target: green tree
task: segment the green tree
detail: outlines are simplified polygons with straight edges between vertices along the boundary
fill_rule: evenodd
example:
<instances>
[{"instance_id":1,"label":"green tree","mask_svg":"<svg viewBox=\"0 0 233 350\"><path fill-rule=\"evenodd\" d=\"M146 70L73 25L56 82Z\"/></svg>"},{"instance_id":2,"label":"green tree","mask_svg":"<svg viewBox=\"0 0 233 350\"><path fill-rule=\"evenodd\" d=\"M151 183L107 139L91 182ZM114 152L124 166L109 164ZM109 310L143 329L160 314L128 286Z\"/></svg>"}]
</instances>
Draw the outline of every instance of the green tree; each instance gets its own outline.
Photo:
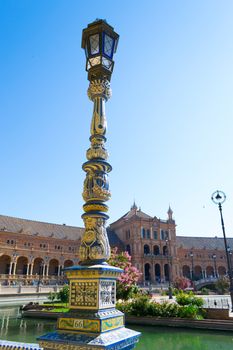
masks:
<instances>
[{"instance_id":1,"label":"green tree","mask_svg":"<svg viewBox=\"0 0 233 350\"><path fill-rule=\"evenodd\" d=\"M216 283L215 282L215 287L218 293L221 294L225 294L229 289L229 279L226 277L221 277L221 279L220 277Z\"/></svg>"},{"instance_id":2,"label":"green tree","mask_svg":"<svg viewBox=\"0 0 233 350\"><path fill-rule=\"evenodd\" d=\"M66 303L66 305L69 301L69 287L70 286L66 285L57 293L57 294L58 301L59 299L62 303Z\"/></svg>"},{"instance_id":3,"label":"green tree","mask_svg":"<svg viewBox=\"0 0 233 350\"><path fill-rule=\"evenodd\" d=\"M50 291L48 298L52 303L53 305L56 298L57 300L57 293L51 292Z\"/></svg>"}]
</instances>

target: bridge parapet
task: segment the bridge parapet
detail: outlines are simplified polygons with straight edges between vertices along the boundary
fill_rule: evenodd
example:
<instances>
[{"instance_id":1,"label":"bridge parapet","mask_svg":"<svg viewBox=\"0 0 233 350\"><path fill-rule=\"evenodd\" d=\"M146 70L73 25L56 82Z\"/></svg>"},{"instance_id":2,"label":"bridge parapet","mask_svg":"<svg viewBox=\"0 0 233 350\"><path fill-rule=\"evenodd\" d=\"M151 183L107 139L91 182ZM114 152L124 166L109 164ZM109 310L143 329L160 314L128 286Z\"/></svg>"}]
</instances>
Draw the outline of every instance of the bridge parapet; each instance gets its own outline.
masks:
<instances>
[{"instance_id":1,"label":"bridge parapet","mask_svg":"<svg viewBox=\"0 0 233 350\"><path fill-rule=\"evenodd\" d=\"M211 278L199 279L201 280L194 281L194 284L197 290L198 289L204 287L204 286L209 284L213 284L217 282L218 278L212 277Z\"/></svg>"},{"instance_id":2,"label":"bridge parapet","mask_svg":"<svg viewBox=\"0 0 233 350\"><path fill-rule=\"evenodd\" d=\"M0 350L44 350L38 345L40 344L32 343L14 342L15 341L0 340Z\"/></svg>"}]
</instances>

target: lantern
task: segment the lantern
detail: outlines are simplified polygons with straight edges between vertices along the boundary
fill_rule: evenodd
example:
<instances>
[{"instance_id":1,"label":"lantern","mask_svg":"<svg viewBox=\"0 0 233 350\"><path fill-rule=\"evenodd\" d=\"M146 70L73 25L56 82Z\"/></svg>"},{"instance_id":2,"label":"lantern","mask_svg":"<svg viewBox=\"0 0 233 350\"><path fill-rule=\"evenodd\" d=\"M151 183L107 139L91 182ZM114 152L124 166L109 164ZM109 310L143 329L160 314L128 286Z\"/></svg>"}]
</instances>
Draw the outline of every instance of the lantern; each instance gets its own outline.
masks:
<instances>
[{"instance_id":1,"label":"lantern","mask_svg":"<svg viewBox=\"0 0 233 350\"><path fill-rule=\"evenodd\" d=\"M86 59L86 70L88 73L88 80L103 79L105 78L110 81L113 70L114 65L113 56L116 51L119 36L109 24L104 20L99 20L99 19L89 24L87 28L83 30L82 41L82 48L85 49Z\"/></svg>"}]
</instances>

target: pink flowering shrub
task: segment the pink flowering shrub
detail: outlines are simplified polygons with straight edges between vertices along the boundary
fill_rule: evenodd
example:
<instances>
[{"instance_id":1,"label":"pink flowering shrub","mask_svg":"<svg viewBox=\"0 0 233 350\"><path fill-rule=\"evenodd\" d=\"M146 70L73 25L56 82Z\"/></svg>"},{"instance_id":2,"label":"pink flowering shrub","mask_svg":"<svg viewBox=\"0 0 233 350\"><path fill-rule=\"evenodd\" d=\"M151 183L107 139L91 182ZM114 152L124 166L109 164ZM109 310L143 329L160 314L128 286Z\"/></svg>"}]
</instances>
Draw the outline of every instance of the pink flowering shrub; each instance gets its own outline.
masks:
<instances>
[{"instance_id":1,"label":"pink flowering shrub","mask_svg":"<svg viewBox=\"0 0 233 350\"><path fill-rule=\"evenodd\" d=\"M108 261L109 265L115 266L120 268L124 270L123 271L122 273L119 277L117 281L117 299L121 299L126 300L134 296L138 291L137 283L141 275L141 274L136 267L132 265L131 261L131 257L128 252L124 252L118 253L117 248L113 248L110 259Z\"/></svg>"},{"instance_id":2,"label":"pink flowering shrub","mask_svg":"<svg viewBox=\"0 0 233 350\"><path fill-rule=\"evenodd\" d=\"M178 289L179 290L185 290L186 288L190 288L191 286L191 282L188 278L184 277L176 277L174 281L173 282L174 287Z\"/></svg>"}]
</instances>

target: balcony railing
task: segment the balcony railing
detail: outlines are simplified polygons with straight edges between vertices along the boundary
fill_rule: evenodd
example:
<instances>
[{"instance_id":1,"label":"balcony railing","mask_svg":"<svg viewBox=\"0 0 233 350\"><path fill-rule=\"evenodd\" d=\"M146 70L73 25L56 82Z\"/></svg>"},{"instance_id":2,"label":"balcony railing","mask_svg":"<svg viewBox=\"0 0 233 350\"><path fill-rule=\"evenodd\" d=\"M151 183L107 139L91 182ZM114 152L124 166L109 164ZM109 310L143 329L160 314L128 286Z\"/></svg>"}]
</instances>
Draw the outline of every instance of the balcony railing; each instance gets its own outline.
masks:
<instances>
[{"instance_id":1,"label":"balcony railing","mask_svg":"<svg viewBox=\"0 0 233 350\"><path fill-rule=\"evenodd\" d=\"M157 259L163 259L167 260L170 259L168 260L172 259L172 256L168 255L170 256L166 255L158 254L148 253L144 253L144 257L152 258Z\"/></svg>"},{"instance_id":2,"label":"balcony railing","mask_svg":"<svg viewBox=\"0 0 233 350\"><path fill-rule=\"evenodd\" d=\"M53 275L43 276L41 275L40 277L37 273L37 275L14 274L16 275L1 274L0 276L0 280L40 280L55 280L63 278L64 276Z\"/></svg>"}]
</instances>

